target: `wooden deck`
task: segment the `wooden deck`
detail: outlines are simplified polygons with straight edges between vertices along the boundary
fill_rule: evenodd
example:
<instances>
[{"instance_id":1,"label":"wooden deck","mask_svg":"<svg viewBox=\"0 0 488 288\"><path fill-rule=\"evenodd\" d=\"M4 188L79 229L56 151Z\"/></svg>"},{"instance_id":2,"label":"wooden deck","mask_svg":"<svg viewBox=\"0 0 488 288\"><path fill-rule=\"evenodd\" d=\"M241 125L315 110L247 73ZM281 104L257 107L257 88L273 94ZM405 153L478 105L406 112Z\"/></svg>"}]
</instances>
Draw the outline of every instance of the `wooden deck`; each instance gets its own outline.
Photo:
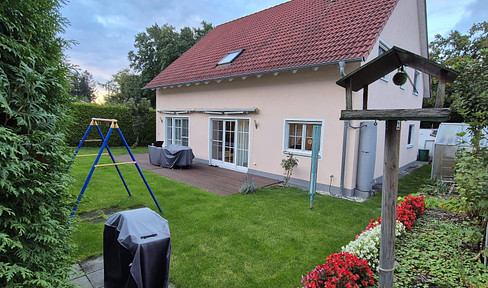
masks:
<instances>
[{"instance_id":1,"label":"wooden deck","mask_svg":"<svg viewBox=\"0 0 488 288\"><path fill-rule=\"evenodd\" d=\"M158 174L202 189L220 195L228 195L238 193L242 180L247 175L243 173L208 165L194 161L191 168L173 169L164 168L150 164L148 153L144 154L135 154L136 161L142 169L148 170ZM253 175L252 178L255 182L258 188L264 187L279 183L282 181ZM123 155L119 156L115 156L116 160L125 162L132 160L129 155Z\"/></svg>"}]
</instances>

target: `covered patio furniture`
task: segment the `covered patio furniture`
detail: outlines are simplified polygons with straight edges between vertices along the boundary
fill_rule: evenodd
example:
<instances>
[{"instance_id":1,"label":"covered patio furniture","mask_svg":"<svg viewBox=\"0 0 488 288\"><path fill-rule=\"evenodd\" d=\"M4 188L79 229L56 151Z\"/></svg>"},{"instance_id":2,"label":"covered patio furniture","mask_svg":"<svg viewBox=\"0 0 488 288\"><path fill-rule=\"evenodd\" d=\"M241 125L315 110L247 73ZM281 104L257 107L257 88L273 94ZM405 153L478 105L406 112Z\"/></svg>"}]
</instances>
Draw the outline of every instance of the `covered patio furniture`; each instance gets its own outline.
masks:
<instances>
[{"instance_id":1,"label":"covered patio furniture","mask_svg":"<svg viewBox=\"0 0 488 288\"><path fill-rule=\"evenodd\" d=\"M173 168L175 166L183 167L192 165L192 160L195 158L191 148L186 146L174 145L168 145L162 149L161 158L161 167L169 168Z\"/></svg>"}]
</instances>

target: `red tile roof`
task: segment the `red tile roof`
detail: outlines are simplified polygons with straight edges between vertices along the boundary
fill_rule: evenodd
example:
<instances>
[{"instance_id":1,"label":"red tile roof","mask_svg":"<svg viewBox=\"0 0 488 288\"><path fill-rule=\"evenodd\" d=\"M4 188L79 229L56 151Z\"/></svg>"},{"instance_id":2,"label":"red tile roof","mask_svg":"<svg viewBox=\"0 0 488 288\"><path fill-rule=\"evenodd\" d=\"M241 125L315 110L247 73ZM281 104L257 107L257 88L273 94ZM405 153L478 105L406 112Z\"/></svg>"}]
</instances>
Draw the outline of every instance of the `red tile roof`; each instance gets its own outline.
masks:
<instances>
[{"instance_id":1,"label":"red tile roof","mask_svg":"<svg viewBox=\"0 0 488 288\"><path fill-rule=\"evenodd\" d=\"M218 26L152 80L145 88L159 87L248 75L313 66L318 66L337 61L366 58L393 10L398 0L293 0ZM218 62L229 53L240 49L244 49L241 55L230 65L217 66Z\"/></svg>"}]
</instances>

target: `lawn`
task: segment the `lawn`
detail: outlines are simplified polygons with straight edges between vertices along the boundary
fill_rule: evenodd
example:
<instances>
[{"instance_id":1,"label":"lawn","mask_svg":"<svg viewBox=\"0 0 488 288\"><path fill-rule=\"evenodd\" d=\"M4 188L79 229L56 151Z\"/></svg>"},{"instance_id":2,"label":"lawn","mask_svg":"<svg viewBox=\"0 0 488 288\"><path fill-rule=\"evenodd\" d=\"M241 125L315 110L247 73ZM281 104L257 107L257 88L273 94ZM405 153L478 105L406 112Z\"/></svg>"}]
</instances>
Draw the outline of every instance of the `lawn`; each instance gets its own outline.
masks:
<instances>
[{"instance_id":1,"label":"lawn","mask_svg":"<svg viewBox=\"0 0 488 288\"><path fill-rule=\"evenodd\" d=\"M255 194L247 195L237 194L229 196L221 196L165 178L149 171L143 171L163 210L162 216L169 221L172 245L170 281L179 287L296 287L300 285L301 276L309 272L317 265L323 263L329 254L337 252L366 227L371 218L380 216L381 192L363 203L357 203L332 197L317 195L314 202L314 209L310 211L308 193L299 189L274 187L261 189ZM96 169L78 209L74 222L74 241L78 247L75 253L76 261L103 253L102 244L104 221L116 208L121 210L146 206L157 212L156 206L133 164L119 166L132 193L129 197L114 167L101 167ZM70 192L77 197L95 157L79 157L69 171L75 179ZM399 195L413 194L429 175L430 166L425 166L401 179ZM97 150L84 148L79 152L96 154ZM115 148L113 154L123 154L125 149ZM138 148L134 153L146 152L146 148ZM108 157L104 157L103 163L107 163Z\"/></svg>"}]
</instances>

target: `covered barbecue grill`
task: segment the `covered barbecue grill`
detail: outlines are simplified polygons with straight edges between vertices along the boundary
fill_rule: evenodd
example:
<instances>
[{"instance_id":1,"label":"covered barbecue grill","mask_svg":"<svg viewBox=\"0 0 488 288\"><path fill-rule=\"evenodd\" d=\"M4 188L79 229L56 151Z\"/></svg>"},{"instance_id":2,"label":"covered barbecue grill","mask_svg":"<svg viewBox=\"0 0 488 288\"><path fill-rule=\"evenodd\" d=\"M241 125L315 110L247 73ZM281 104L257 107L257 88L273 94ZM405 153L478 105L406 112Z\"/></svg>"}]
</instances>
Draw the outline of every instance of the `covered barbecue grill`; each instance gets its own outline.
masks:
<instances>
[{"instance_id":1,"label":"covered barbecue grill","mask_svg":"<svg viewBox=\"0 0 488 288\"><path fill-rule=\"evenodd\" d=\"M148 208L141 208L141 209L119 212L110 216L105 224L104 235L104 283L106 288L133 287L168 287L169 279L170 253L171 249L170 234L168 222L158 214Z\"/></svg>"}]
</instances>

